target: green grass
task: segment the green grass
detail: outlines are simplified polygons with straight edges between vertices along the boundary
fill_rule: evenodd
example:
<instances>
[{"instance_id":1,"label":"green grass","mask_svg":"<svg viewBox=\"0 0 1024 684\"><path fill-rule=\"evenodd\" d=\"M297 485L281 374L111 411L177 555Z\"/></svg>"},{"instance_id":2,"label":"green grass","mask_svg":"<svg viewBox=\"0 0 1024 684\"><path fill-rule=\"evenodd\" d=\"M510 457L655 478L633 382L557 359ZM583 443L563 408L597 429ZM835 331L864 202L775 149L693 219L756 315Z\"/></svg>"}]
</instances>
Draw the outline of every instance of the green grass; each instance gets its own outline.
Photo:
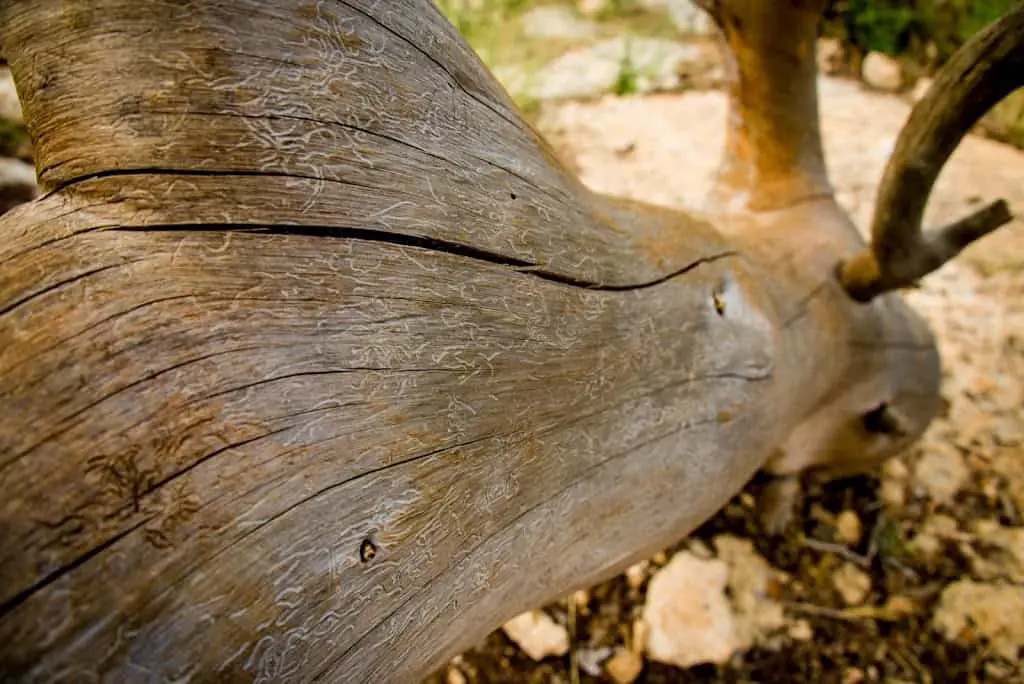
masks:
<instances>
[{"instance_id":1,"label":"green grass","mask_svg":"<svg viewBox=\"0 0 1024 684\"><path fill-rule=\"evenodd\" d=\"M638 74L635 65L633 64L631 50L631 42L627 40L625 46L623 57L619 67L619 71L612 91L619 96L624 96L633 94L637 92L637 82Z\"/></svg>"},{"instance_id":2,"label":"green grass","mask_svg":"<svg viewBox=\"0 0 1024 684\"><path fill-rule=\"evenodd\" d=\"M583 39L534 39L525 35L520 20L523 15L535 7L557 5L575 10L576 3L570 0L436 0L439 7L491 70L512 66L524 73L527 81L542 68L566 52L612 37L626 35L664 37L679 37L664 11L645 11L636 0L612 0L597 16L589 18L597 27L596 35ZM623 64L615 90L619 94L635 93L638 74L628 58ZM537 105L523 92L512 92L517 104L524 109L536 109Z\"/></svg>"},{"instance_id":3,"label":"green grass","mask_svg":"<svg viewBox=\"0 0 1024 684\"><path fill-rule=\"evenodd\" d=\"M1021 0L832 0L825 26L826 33L839 38L863 51L877 51L896 56L904 55L927 62L928 45L932 46L939 61L943 61L953 53L956 48L988 24L1014 7Z\"/></svg>"}]
</instances>

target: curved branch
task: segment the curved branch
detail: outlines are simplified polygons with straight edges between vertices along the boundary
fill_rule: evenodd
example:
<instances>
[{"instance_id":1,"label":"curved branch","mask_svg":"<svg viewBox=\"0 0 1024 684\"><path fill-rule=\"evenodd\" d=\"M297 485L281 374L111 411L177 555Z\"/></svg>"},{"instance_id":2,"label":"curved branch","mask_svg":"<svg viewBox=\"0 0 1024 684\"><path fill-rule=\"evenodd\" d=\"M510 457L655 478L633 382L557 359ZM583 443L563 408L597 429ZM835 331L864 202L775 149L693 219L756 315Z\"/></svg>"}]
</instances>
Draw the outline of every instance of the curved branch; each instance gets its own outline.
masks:
<instances>
[{"instance_id":1,"label":"curved branch","mask_svg":"<svg viewBox=\"0 0 1024 684\"><path fill-rule=\"evenodd\" d=\"M1011 220L1011 213L1005 202L999 200L961 220L926 234L922 232L921 223L930 192L944 164L967 132L988 110L1024 83L1024 4L1020 4L965 43L941 69L928 93L914 108L899 137L882 179L873 222L871 247L839 267L839 277L845 289L856 300L865 302L882 293L910 285L949 261L968 245Z\"/></svg>"}]
</instances>

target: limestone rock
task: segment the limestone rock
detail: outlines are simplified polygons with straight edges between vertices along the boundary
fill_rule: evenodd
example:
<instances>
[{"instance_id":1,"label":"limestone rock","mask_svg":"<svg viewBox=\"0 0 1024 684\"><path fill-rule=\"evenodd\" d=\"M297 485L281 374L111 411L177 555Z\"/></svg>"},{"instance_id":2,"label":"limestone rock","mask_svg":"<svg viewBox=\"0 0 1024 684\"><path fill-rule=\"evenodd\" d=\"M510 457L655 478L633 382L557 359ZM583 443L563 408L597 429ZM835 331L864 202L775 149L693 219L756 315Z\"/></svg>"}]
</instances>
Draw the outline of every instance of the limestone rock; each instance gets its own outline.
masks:
<instances>
[{"instance_id":1,"label":"limestone rock","mask_svg":"<svg viewBox=\"0 0 1024 684\"><path fill-rule=\"evenodd\" d=\"M640 654L630 650L622 649L618 649L613 657L606 662L605 668L610 678L617 684L630 684L638 678L643 668L643 658Z\"/></svg>"},{"instance_id":2,"label":"limestone rock","mask_svg":"<svg viewBox=\"0 0 1024 684\"><path fill-rule=\"evenodd\" d=\"M531 78L526 90L527 94L538 100L573 99L593 98L614 91L618 84L628 80L633 92L640 93L677 87L684 64L700 59L702 52L699 47L664 39L621 36L604 41L592 46L571 51L549 64Z\"/></svg>"},{"instance_id":3,"label":"limestone rock","mask_svg":"<svg viewBox=\"0 0 1024 684\"><path fill-rule=\"evenodd\" d=\"M548 656L561 656L567 654L569 647L569 640L568 633L565 627L557 623L543 611L535 610L523 613L504 624L502 628L506 635L513 641L530 657L537 662Z\"/></svg>"},{"instance_id":4,"label":"limestone rock","mask_svg":"<svg viewBox=\"0 0 1024 684\"><path fill-rule=\"evenodd\" d=\"M788 635L795 641L810 641L813 637L813 629L809 622L803 618L794 622L788 629Z\"/></svg>"},{"instance_id":5,"label":"limestone rock","mask_svg":"<svg viewBox=\"0 0 1024 684\"><path fill-rule=\"evenodd\" d=\"M923 489L936 504L949 503L967 481L969 473L963 457L957 448L947 443L931 443L916 465L914 475L915 484Z\"/></svg>"},{"instance_id":6,"label":"limestone rock","mask_svg":"<svg viewBox=\"0 0 1024 684\"><path fill-rule=\"evenodd\" d=\"M902 68L898 61L888 56L878 52L870 52L864 60L862 66L862 79L871 87L880 90L891 92L898 91L902 85Z\"/></svg>"},{"instance_id":7,"label":"limestone rock","mask_svg":"<svg viewBox=\"0 0 1024 684\"><path fill-rule=\"evenodd\" d=\"M982 520L975 523L974 530L978 541L988 548L983 561L980 557L972 560L976 574L985 577L1001 577L1024 585L1024 527L1006 527L993 520Z\"/></svg>"},{"instance_id":8,"label":"limestone rock","mask_svg":"<svg viewBox=\"0 0 1024 684\"><path fill-rule=\"evenodd\" d=\"M589 38L595 35L598 27L590 21L580 18L568 7L557 5L548 5L534 8L522 15L519 19L526 37L534 39L559 39L568 40Z\"/></svg>"},{"instance_id":9,"label":"limestone rock","mask_svg":"<svg viewBox=\"0 0 1024 684\"><path fill-rule=\"evenodd\" d=\"M785 627L785 619L782 605L774 598L778 586L784 579L784 575L773 567L755 551L752 540L723 535L714 538L714 544L720 558L725 561L729 568L728 590L736 624L738 649L746 650L764 641L768 635Z\"/></svg>"},{"instance_id":10,"label":"limestone rock","mask_svg":"<svg viewBox=\"0 0 1024 684\"><path fill-rule=\"evenodd\" d=\"M844 543L854 545L860 542L862 535L862 524L857 514L851 510L844 510L836 517L836 533L839 540Z\"/></svg>"},{"instance_id":11,"label":"limestone rock","mask_svg":"<svg viewBox=\"0 0 1024 684\"><path fill-rule=\"evenodd\" d=\"M599 648L585 648L577 650L576 655L576 660L580 669L593 677L600 677L602 670L601 666L611 655L613 650L609 647L601 647Z\"/></svg>"},{"instance_id":12,"label":"limestone rock","mask_svg":"<svg viewBox=\"0 0 1024 684\"><path fill-rule=\"evenodd\" d=\"M647 651L654 660L686 668L701 663L725 663L737 647L736 626L725 591L728 581L728 567L722 560L703 560L684 550L678 554L650 581L644 612L644 619L648 626Z\"/></svg>"},{"instance_id":13,"label":"limestone rock","mask_svg":"<svg viewBox=\"0 0 1024 684\"><path fill-rule=\"evenodd\" d=\"M704 663L725 663L734 653L744 651L767 640L768 636L785 627L782 605L774 599L775 588L784 576L755 552L749 540L723 535L713 539L719 558L705 559L689 551L680 552L650 581L643 618L648 628L647 651L654 660L683 667Z\"/></svg>"},{"instance_id":14,"label":"limestone rock","mask_svg":"<svg viewBox=\"0 0 1024 684\"><path fill-rule=\"evenodd\" d=\"M933 618L933 625L950 640L963 640L974 643L980 637L986 638L993 649L1007 660L1016 661L1018 657L1018 649L1024 647L1024 620L1020 619L1024 611L1024 586L979 583L968 579L949 584L943 592Z\"/></svg>"},{"instance_id":15,"label":"limestone rock","mask_svg":"<svg viewBox=\"0 0 1024 684\"><path fill-rule=\"evenodd\" d=\"M871 588L871 577L851 563L847 562L833 575L833 585L847 605L857 605L863 603Z\"/></svg>"}]
</instances>

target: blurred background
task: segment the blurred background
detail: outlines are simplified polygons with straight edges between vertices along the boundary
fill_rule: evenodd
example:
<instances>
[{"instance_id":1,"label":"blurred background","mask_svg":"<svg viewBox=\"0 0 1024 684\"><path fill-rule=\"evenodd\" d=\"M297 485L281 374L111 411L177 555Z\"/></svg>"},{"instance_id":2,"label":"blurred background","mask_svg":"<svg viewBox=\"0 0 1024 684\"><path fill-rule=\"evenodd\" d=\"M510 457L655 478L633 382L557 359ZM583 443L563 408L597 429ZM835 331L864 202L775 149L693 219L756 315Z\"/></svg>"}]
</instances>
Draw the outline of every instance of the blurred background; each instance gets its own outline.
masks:
<instances>
[{"instance_id":1,"label":"blurred background","mask_svg":"<svg viewBox=\"0 0 1024 684\"><path fill-rule=\"evenodd\" d=\"M714 31L706 16L689 0L437 0L438 5L515 97L520 106L529 112L541 101L566 97L591 97L606 93L622 95L705 85L717 74L706 74L694 84L693 52L681 51L663 41L697 40L710 37ZM827 73L859 77L878 89L895 92L923 90L925 81L965 40L1020 1L1016 0L833 0L821 27L826 49L821 58ZM1024 91L1002 103L984 122L987 134L1024 146ZM617 63L613 74L607 67L609 62Z\"/></svg>"}]
</instances>

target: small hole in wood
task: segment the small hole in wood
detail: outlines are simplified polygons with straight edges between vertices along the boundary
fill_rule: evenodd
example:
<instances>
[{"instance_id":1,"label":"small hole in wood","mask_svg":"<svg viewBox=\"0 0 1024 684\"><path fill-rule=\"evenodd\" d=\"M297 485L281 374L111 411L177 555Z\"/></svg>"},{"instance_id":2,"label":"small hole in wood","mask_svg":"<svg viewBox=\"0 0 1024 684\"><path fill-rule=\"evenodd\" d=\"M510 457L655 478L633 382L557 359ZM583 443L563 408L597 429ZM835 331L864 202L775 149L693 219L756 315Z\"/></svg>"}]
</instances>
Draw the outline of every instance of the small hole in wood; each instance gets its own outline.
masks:
<instances>
[{"instance_id":1,"label":"small hole in wood","mask_svg":"<svg viewBox=\"0 0 1024 684\"><path fill-rule=\"evenodd\" d=\"M712 300L716 313L720 316L724 316L726 311L726 305L724 300L721 294L715 291L712 295Z\"/></svg>"},{"instance_id":2,"label":"small hole in wood","mask_svg":"<svg viewBox=\"0 0 1024 684\"><path fill-rule=\"evenodd\" d=\"M868 433L893 436L902 436L905 432L897 415L893 413L888 404L889 403L883 402L874 409L864 414L862 420L864 428Z\"/></svg>"},{"instance_id":3,"label":"small hole in wood","mask_svg":"<svg viewBox=\"0 0 1024 684\"><path fill-rule=\"evenodd\" d=\"M513 200L517 199L517 197L516 193L512 192L510 192L510 198Z\"/></svg>"},{"instance_id":4,"label":"small hole in wood","mask_svg":"<svg viewBox=\"0 0 1024 684\"><path fill-rule=\"evenodd\" d=\"M360 558L361 562L366 563L372 560L377 555L377 549L373 542L369 539L364 539L360 546Z\"/></svg>"}]
</instances>

